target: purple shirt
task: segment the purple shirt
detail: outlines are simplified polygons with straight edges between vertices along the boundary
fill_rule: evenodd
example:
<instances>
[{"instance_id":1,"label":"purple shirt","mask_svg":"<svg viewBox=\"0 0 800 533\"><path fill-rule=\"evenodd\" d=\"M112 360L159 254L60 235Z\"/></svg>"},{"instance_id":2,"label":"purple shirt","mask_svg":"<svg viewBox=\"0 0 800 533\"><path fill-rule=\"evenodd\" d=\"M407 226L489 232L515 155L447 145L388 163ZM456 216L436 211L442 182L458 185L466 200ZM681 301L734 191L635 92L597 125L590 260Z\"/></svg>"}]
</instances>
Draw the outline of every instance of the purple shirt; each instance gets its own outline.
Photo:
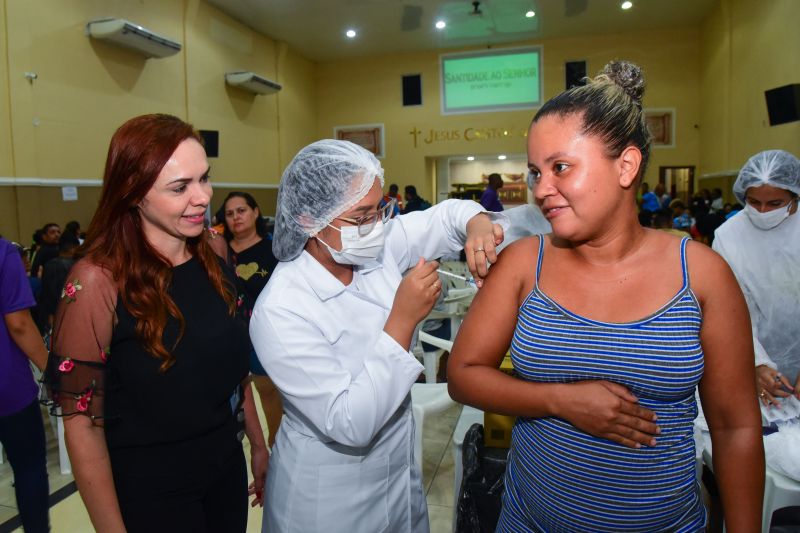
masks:
<instances>
[{"instance_id":1,"label":"purple shirt","mask_svg":"<svg viewBox=\"0 0 800 533\"><path fill-rule=\"evenodd\" d=\"M480 200L480 204L488 211L499 212L504 210L503 206L499 199L497 191L490 187L486 187L488 188L483 192Z\"/></svg>"},{"instance_id":2,"label":"purple shirt","mask_svg":"<svg viewBox=\"0 0 800 533\"><path fill-rule=\"evenodd\" d=\"M16 344L10 335L4 319L0 323L0 416L7 416L18 412L29 405L36 397L38 388L33 378L28 358ZM19 252L7 240L0 238L0 314L4 315L33 307L35 302Z\"/></svg>"}]
</instances>

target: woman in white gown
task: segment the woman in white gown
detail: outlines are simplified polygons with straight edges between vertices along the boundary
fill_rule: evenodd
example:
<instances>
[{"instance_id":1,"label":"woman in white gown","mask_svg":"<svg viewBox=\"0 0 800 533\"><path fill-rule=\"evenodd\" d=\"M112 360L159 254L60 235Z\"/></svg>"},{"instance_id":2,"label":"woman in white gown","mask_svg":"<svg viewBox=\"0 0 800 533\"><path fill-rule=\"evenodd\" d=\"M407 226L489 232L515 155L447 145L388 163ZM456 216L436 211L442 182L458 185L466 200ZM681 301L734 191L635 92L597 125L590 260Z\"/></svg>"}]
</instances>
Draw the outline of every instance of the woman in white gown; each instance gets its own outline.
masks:
<instances>
[{"instance_id":1,"label":"woman in white gown","mask_svg":"<svg viewBox=\"0 0 800 533\"><path fill-rule=\"evenodd\" d=\"M346 141L323 140L307 146L293 159L281 178L273 246L274 255L281 261L256 303L249 330L259 359L281 393L285 414L271 458L265 497L263 532L358 531L426 532L429 528L421 475L413 456L414 428L409 389L424 368L409 351L414 327L428 314L442 289L433 259L465 248L473 274L480 285L504 232L476 202L449 200L428 209L389 219L392 203L380 208L384 173L376 157L362 148Z\"/></svg>"},{"instance_id":2,"label":"woman in white gown","mask_svg":"<svg viewBox=\"0 0 800 533\"><path fill-rule=\"evenodd\" d=\"M765 406L794 395L800 399L800 337L797 333L797 321L800 314L800 218L797 214L800 189L800 160L791 153L780 150L769 150L757 154L750 158L741 170L732 190L741 204L745 205L744 212L732 217L716 230L713 248L725 258L731 267L742 289L747 302L752 321L758 396Z\"/></svg>"}]
</instances>

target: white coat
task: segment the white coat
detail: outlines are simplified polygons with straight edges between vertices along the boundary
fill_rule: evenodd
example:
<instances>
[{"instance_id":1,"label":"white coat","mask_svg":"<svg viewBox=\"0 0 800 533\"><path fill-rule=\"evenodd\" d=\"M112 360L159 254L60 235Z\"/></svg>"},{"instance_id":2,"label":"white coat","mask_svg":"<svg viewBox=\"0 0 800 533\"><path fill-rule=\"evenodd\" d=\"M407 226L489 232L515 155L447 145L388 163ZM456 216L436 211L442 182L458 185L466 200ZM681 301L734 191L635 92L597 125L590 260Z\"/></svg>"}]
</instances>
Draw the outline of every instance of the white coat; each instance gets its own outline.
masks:
<instances>
[{"instance_id":1,"label":"white coat","mask_svg":"<svg viewBox=\"0 0 800 533\"><path fill-rule=\"evenodd\" d=\"M429 526L421 476L413 456L414 428L409 391L424 367L383 330L404 272L415 265L419 258L435 259L463 248L467 220L483 210L477 202L448 200L429 209L391 219L385 226L385 248L377 261L355 269L352 284L345 286L304 250L294 261L280 263L256 302L249 328L257 356L282 395L285 413L270 461L266 484L263 532L300 533L318 532L428 532Z\"/></svg>"},{"instance_id":2,"label":"white coat","mask_svg":"<svg viewBox=\"0 0 800 533\"><path fill-rule=\"evenodd\" d=\"M752 322L756 366L764 364L780 371L794 384L800 373L800 337L797 333L797 321L800 314L800 213L791 214L777 226L769 230L759 229L750 222L747 212L743 211L730 218L716 230L712 247L727 261L734 273L745 296Z\"/></svg>"}]
</instances>

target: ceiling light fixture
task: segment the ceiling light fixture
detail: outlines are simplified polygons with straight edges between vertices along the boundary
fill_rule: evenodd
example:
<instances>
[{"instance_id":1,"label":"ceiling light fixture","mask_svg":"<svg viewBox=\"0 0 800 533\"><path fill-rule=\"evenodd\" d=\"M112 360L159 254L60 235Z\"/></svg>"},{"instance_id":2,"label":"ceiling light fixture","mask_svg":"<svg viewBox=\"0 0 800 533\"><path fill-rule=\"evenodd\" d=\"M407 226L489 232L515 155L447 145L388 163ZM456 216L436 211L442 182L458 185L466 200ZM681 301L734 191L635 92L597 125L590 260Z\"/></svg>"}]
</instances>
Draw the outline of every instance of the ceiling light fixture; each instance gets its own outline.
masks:
<instances>
[{"instance_id":1,"label":"ceiling light fixture","mask_svg":"<svg viewBox=\"0 0 800 533\"><path fill-rule=\"evenodd\" d=\"M347 37L352 39L352 38L356 37L356 31L352 29L350 29L346 31L346 35Z\"/></svg>"},{"instance_id":2,"label":"ceiling light fixture","mask_svg":"<svg viewBox=\"0 0 800 533\"><path fill-rule=\"evenodd\" d=\"M504 160L508 157L505 155L498 155L498 160Z\"/></svg>"},{"instance_id":3,"label":"ceiling light fixture","mask_svg":"<svg viewBox=\"0 0 800 533\"><path fill-rule=\"evenodd\" d=\"M446 23L444 20L440 20L435 23L435 27L440 30L445 28L446 27Z\"/></svg>"},{"instance_id":4,"label":"ceiling light fixture","mask_svg":"<svg viewBox=\"0 0 800 533\"><path fill-rule=\"evenodd\" d=\"M467 159L469 161L474 161L475 159L475 157L473 156L468 156Z\"/></svg>"},{"instance_id":5,"label":"ceiling light fixture","mask_svg":"<svg viewBox=\"0 0 800 533\"><path fill-rule=\"evenodd\" d=\"M627 0L621 3L621 9L626 10L630 9L633 5L633 4L631 1Z\"/></svg>"},{"instance_id":6,"label":"ceiling light fixture","mask_svg":"<svg viewBox=\"0 0 800 533\"><path fill-rule=\"evenodd\" d=\"M532 18L535 16L535 12L532 10L530 10L526 12L525 15L527 18Z\"/></svg>"}]
</instances>

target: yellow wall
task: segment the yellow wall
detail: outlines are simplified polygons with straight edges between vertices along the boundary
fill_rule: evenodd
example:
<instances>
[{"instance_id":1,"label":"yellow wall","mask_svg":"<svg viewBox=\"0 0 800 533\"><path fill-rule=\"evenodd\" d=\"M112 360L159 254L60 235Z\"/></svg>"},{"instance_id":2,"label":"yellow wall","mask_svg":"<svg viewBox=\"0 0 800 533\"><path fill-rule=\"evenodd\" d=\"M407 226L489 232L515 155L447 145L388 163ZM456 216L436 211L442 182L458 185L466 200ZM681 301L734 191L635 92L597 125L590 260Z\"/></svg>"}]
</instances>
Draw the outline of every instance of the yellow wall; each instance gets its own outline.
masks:
<instances>
[{"instance_id":1,"label":"yellow wall","mask_svg":"<svg viewBox=\"0 0 800 533\"><path fill-rule=\"evenodd\" d=\"M446 116L440 115L438 51L324 63L317 67L317 100L319 108L319 137L332 137L335 125L381 123L385 124L386 154L383 163L388 181L402 185L412 184L422 191L431 190L431 176L425 165L425 157L464 154L524 153L526 149L524 136L535 110ZM656 182L659 165L671 166L696 165L698 161L698 131L695 126L699 121L700 34L697 28L516 43L514 46L543 44L544 97L550 98L564 89L564 63L569 60L586 59L589 73L597 73L610 59L621 58L632 60L644 67L649 89L644 98L645 108L675 108L677 115L676 147L654 149L646 180ZM403 108L401 104L401 75L421 72L423 87L423 105Z\"/></svg>"},{"instance_id":2,"label":"yellow wall","mask_svg":"<svg viewBox=\"0 0 800 533\"><path fill-rule=\"evenodd\" d=\"M440 115L438 50L314 64L284 44L259 34L200 0L0 0L0 178L100 179L110 134L126 119L141 113L169 112L187 119L200 128L220 130L220 157L211 161L215 181L277 185L283 168L301 147L318 138L333 136L333 126L372 123L385 124L387 181L414 185L434 200L437 157L462 154L525 154L525 132L535 110L446 116ZM718 175L739 167L749 155L766 148L783 148L800 154L800 122L768 127L763 90L800 81L800 33L796 32L800 18L796 0L720 0L700 27L524 42L508 46L543 45L544 99L564 89L564 62L584 58L591 75L613 58L628 58L644 67L648 85L644 107L676 109L676 147L654 149L646 181L656 182L659 166L697 166L696 176L717 175L696 184L696 188L723 185L728 189L731 178ZM94 207L97 186L79 188L79 202L61 203L59 189L0 185L0 234L25 240L44 221L76 218L85 226ZM183 52L165 59L148 59L87 37L83 29L88 20L107 16L125 17L183 43ZM282 92L271 96L255 96L224 85L224 71L249 68L284 85ZM401 104L401 75L422 73L423 106L403 108ZM268 215L274 212L274 192L267 192L261 209ZM22 75L29 70L39 75L32 84Z\"/></svg>"},{"instance_id":3,"label":"yellow wall","mask_svg":"<svg viewBox=\"0 0 800 533\"><path fill-rule=\"evenodd\" d=\"M280 156L281 164L274 178L275 183L279 182L280 176L285 167L299 150L317 138L317 102L315 72L316 65L297 54L285 44L281 44L278 51L279 63L278 82L292 89L281 91L277 96L279 105L280 143Z\"/></svg>"},{"instance_id":4,"label":"yellow wall","mask_svg":"<svg viewBox=\"0 0 800 533\"><path fill-rule=\"evenodd\" d=\"M6 46L6 38L0 36L0 176L12 176L14 171L12 158L11 139L11 127L9 103L9 92L8 88L9 84L8 71L5 58L7 57ZM5 29L6 25L5 16L5 9L0 9L0 28ZM4 8L4 4L0 3L0 8Z\"/></svg>"},{"instance_id":5,"label":"yellow wall","mask_svg":"<svg viewBox=\"0 0 800 533\"><path fill-rule=\"evenodd\" d=\"M110 135L126 120L140 114L158 112L171 113L192 122L197 128L219 130L220 157L211 160L213 180L249 184L278 184L282 169L297 149L316 138L316 113L312 63L280 44L244 26L200 0L0 0L0 22L4 36L0 41L0 177L32 177L48 179L101 179ZM50 219L63 224L70 218L77 218L85 228L95 207L98 187L79 187L79 202L62 202L59 187L0 187L0 207L16 206L15 212L4 209L0 213L0 234L27 241L34 230ZM84 27L89 20L106 17L122 17L183 44L182 52L167 58L150 59L86 36ZM234 70L251 70L285 86L277 95L257 96L224 84L224 72ZM30 70L39 76L32 84L22 75ZM266 205L263 212L274 213L274 205ZM289 117L279 126L280 113ZM265 199L274 197L274 193L265 193Z\"/></svg>"},{"instance_id":6,"label":"yellow wall","mask_svg":"<svg viewBox=\"0 0 800 533\"><path fill-rule=\"evenodd\" d=\"M800 121L769 127L764 91L791 83L800 83L800 4L795 0L721 0L702 27L702 60L701 97L702 101L700 174L716 174L740 168L751 155L766 149L784 149L800 156Z\"/></svg>"}]
</instances>

